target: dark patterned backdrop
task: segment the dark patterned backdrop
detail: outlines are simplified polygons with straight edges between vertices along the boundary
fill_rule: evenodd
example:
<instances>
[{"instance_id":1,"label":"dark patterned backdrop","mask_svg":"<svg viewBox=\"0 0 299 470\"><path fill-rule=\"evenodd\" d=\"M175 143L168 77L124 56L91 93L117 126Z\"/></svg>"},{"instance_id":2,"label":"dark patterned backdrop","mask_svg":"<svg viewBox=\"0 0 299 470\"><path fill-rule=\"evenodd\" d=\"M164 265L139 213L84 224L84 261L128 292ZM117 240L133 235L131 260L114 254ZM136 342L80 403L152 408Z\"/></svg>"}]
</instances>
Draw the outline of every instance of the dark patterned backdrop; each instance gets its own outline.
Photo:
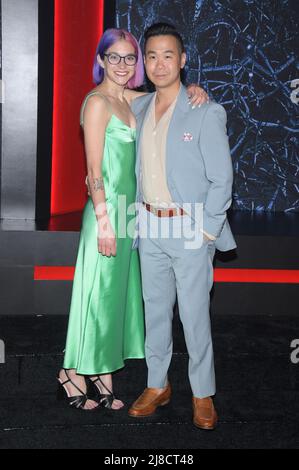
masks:
<instances>
[{"instance_id":1,"label":"dark patterned backdrop","mask_svg":"<svg viewBox=\"0 0 299 470\"><path fill-rule=\"evenodd\" d=\"M243 210L268 211L299 211L299 112L298 96L291 86L293 80L299 79L298 45L299 41L299 0L117 0L117 26L131 30L142 43L143 30L155 21L166 21L173 23L183 35L186 43L188 54L187 83L199 82L217 102L222 103L228 112L229 122L228 127L235 173L234 200L233 208Z\"/></svg>"}]
</instances>

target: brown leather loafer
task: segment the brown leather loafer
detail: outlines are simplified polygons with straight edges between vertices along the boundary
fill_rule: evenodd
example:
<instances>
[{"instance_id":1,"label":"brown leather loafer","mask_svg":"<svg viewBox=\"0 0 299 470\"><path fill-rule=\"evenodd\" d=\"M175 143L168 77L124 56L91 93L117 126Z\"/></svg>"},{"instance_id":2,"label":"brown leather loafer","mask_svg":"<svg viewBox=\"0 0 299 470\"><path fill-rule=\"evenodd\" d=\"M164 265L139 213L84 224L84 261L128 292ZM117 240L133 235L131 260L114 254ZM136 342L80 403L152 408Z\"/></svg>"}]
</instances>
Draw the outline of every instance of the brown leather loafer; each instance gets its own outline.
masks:
<instances>
[{"instance_id":1,"label":"brown leather loafer","mask_svg":"<svg viewBox=\"0 0 299 470\"><path fill-rule=\"evenodd\" d=\"M216 411L214 407L213 401L211 397L204 398L202 399L193 397L193 409L194 413L193 422L195 426L201 429L206 430L214 430L217 424L218 419Z\"/></svg>"},{"instance_id":2,"label":"brown leather loafer","mask_svg":"<svg viewBox=\"0 0 299 470\"><path fill-rule=\"evenodd\" d=\"M157 407L166 405L170 402L171 394L171 387L169 383L166 388L162 390L155 388L146 388L140 397L136 400L132 406L129 411L129 416L138 418L139 417L146 417L150 416L155 413Z\"/></svg>"}]
</instances>

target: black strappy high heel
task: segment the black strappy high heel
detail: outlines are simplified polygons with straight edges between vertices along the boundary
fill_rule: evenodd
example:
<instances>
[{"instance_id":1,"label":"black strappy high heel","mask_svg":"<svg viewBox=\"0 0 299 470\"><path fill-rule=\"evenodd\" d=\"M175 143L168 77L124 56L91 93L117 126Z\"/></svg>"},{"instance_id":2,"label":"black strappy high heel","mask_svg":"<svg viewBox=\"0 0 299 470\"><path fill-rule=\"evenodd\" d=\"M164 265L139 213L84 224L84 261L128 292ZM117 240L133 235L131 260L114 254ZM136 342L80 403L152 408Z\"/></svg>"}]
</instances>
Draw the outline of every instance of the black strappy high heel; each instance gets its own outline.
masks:
<instances>
[{"instance_id":1,"label":"black strappy high heel","mask_svg":"<svg viewBox=\"0 0 299 470\"><path fill-rule=\"evenodd\" d=\"M113 402L116 398L112 391L108 389L101 379L99 375L95 380L94 380L89 377L91 384L93 384L95 392L96 392L97 400L99 400L99 406L109 409L113 411L118 411L123 408L124 407L122 407L118 409L113 409L112 406ZM100 382L101 386L108 392L107 394L103 394L95 383Z\"/></svg>"},{"instance_id":2,"label":"black strappy high heel","mask_svg":"<svg viewBox=\"0 0 299 470\"><path fill-rule=\"evenodd\" d=\"M79 409L85 411L94 411L99 408L100 404L96 407L92 409L86 409L84 408L89 398L86 393L85 393L72 381L67 372L64 368L64 371L68 380L63 382L58 375L57 379L59 383L57 395L57 400L66 400L71 408ZM70 396L66 386L67 383L71 383L79 392L82 395L74 396Z\"/></svg>"}]
</instances>

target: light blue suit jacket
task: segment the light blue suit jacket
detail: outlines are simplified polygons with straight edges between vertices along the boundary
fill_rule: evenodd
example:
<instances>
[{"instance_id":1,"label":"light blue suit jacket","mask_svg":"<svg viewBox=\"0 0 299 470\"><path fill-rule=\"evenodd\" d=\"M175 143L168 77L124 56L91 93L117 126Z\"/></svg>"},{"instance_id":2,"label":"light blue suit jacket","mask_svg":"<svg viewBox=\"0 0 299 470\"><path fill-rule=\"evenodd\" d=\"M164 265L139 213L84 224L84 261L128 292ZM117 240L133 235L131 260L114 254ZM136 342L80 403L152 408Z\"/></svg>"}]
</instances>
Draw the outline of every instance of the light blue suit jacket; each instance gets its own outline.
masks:
<instances>
[{"instance_id":1,"label":"light blue suit jacket","mask_svg":"<svg viewBox=\"0 0 299 470\"><path fill-rule=\"evenodd\" d=\"M166 164L167 183L173 201L179 206L192 203L203 203L203 230L216 237L215 246L219 251L228 251L237 247L229 225L226 212L231 205L232 199L233 170L226 128L227 116L223 107L213 102L207 103L198 108L194 109L188 104L188 96L186 88L182 85L175 109L170 124L167 139ZM137 188L137 203L143 202L141 179L141 140L143 126L148 113L153 94L149 94L133 100L132 108L137 120L137 155L136 166ZM138 230L137 228L133 248L138 247ZM196 219L196 212L192 210L190 216ZM184 138L184 134L191 134L191 139Z\"/></svg>"}]
</instances>

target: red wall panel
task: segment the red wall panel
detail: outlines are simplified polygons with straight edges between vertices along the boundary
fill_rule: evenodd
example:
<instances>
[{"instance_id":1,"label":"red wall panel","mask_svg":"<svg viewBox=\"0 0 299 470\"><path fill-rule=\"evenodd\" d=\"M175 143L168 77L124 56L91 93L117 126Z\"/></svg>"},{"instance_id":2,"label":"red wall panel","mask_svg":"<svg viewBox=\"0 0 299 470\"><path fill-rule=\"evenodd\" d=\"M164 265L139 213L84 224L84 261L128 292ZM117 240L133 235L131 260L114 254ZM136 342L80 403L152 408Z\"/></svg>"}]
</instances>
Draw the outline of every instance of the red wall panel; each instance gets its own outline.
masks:
<instances>
[{"instance_id":1,"label":"red wall panel","mask_svg":"<svg viewBox=\"0 0 299 470\"><path fill-rule=\"evenodd\" d=\"M63 214L82 210L86 201L85 179L86 169L82 135L80 129L79 118L80 108L85 94L94 86L92 82L92 66L97 43L103 32L104 0L55 0L55 28L54 51L54 95L53 128L52 178L51 197L51 215Z\"/></svg>"},{"instance_id":2,"label":"red wall panel","mask_svg":"<svg viewBox=\"0 0 299 470\"><path fill-rule=\"evenodd\" d=\"M264 283L271 284L269 283L286 284L299 284L299 270L282 270L260 269L252 269L216 268L214 271L214 279L216 283ZM60 281L64 280L69 281L73 281L75 271L75 267L70 267L36 266L34 270L34 281L49 281L51 280Z\"/></svg>"}]
</instances>

